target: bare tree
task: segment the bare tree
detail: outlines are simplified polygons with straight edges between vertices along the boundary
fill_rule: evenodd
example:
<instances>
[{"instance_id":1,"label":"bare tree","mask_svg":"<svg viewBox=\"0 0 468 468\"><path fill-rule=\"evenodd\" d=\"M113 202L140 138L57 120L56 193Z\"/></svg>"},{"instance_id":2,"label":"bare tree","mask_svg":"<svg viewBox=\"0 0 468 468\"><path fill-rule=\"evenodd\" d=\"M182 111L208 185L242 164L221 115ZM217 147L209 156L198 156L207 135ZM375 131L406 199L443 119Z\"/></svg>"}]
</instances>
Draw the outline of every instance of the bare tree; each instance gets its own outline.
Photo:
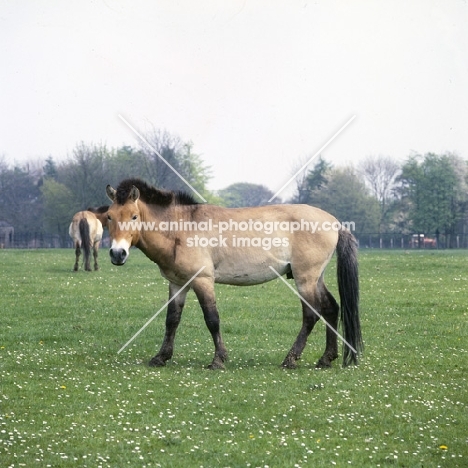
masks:
<instances>
[{"instance_id":1,"label":"bare tree","mask_svg":"<svg viewBox=\"0 0 468 468\"><path fill-rule=\"evenodd\" d=\"M102 144L87 144L80 142L74 149L72 155L65 163L60 165L58 169L58 181L66 186L74 193L76 202L75 211L82 210L89 206L98 206L104 204L106 201L104 190L109 177L106 168L106 161L110 156L110 151Z\"/></svg>"},{"instance_id":2,"label":"bare tree","mask_svg":"<svg viewBox=\"0 0 468 468\"><path fill-rule=\"evenodd\" d=\"M380 212L379 233L382 233L389 210L391 205L391 201L394 197L394 189L396 185L396 180L400 172L400 165L388 156L381 155L377 156L369 156L360 163L358 167L359 172L364 176L366 183L378 201L380 206Z\"/></svg>"},{"instance_id":3,"label":"bare tree","mask_svg":"<svg viewBox=\"0 0 468 468\"><path fill-rule=\"evenodd\" d=\"M145 134L145 138L157 152L157 154L145 145L141 148L145 155L147 165L146 169L148 181L158 187L171 190L183 190L187 188L184 183L174 171L175 170L179 174L183 172L180 166L180 155L183 149L184 144L180 138L165 131L158 130L154 128ZM167 165L169 164L175 169L172 169ZM159 155L164 159L162 160Z\"/></svg>"}]
</instances>

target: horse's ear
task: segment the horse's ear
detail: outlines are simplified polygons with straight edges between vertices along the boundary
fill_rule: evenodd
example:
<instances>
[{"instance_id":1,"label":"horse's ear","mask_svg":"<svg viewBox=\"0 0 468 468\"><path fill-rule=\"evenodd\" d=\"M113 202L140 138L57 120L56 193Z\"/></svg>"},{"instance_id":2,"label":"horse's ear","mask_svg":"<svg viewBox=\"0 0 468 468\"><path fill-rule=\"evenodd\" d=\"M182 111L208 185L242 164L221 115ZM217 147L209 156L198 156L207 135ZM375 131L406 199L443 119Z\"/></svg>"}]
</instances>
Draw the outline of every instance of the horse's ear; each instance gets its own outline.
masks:
<instances>
[{"instance_id":1,"label":"horse's ear","mask_svg":"<svg viewBox=\"0 0 468 468\"><path fill-rule=\"evenodd\" d=\"M138 188L133 185L131 191L130 189L129 199L135 202L139 199L140 195L140 192Z\"/></svg>"},{"instance_id":2,"label":"horse's ear","mask_svg":"<svg viewBox=\"0 0 468 468\"><path fill-rule=\"evenodd\" d=\"M114 202L115 201L116 191L114 188L109 185L107 185L106 189L106 193L109 199Z\"/></svg>"}]
</instances>

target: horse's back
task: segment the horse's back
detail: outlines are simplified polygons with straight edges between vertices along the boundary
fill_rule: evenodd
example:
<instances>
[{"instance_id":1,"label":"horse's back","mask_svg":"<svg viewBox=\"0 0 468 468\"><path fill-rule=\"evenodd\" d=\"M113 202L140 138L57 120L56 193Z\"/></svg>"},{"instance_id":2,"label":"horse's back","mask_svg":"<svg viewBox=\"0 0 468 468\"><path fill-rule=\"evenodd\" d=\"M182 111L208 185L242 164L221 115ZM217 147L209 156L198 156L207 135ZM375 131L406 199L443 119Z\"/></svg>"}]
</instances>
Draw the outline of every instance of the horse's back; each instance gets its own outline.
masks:
<instances>
[{"instance_id":1,"label":"horse's back","mask_svg":"<svg viewBox=\"0 0 468 468\"><path fill-rule=\"evenodd\" d=\"M69 233L70 237L74 240L81 240L80 232L79 228L79 224L83 219L87 221L89 226L90 232L90 236L93 242L100 241L103 235L103 226L101 222L96 215L91 212L86 210L78 212L73 216L72 221L69 228Z\"/></svg>"},{"instance_id":2,"label":"horse's back","mask_svg":"<svg viewBox=\"0 0 468 468\"><path fill-rule=\"evenodd\" d=\"M320 275L335 250L338 240L338 220L330 214L318 208L307 205L270 205L259 207L230 209L215 207L205 209L200 219L210 218L220 234L218 244L213 249L209 249L214 269L215 282L233 284L257 284L272 280L277 276L273 270L282 275L295 271L312 271L314 276ZM220 232L222 226L224 232Z\"/></svg>"},{"instance_id":3,"label":"horse's back","mask_svg":"<svg viewBox=\"0 0 468 468\"><path fill-rule=\"evenodd\" d=\"M211 213L206 213L216 221L219 229L222 221L227 222L228 228L241 228L241 222L246 227L245 232L254 236L261 235L287 237L289 244L294 246L300 244L311 245L324 250L335 249L338 239L338 232L340 228L340 223L333 215L317 207L303 204L284 204L280 205L272 205L244 208L230 208L215 207Z\"/></svg>"}]
</instances>

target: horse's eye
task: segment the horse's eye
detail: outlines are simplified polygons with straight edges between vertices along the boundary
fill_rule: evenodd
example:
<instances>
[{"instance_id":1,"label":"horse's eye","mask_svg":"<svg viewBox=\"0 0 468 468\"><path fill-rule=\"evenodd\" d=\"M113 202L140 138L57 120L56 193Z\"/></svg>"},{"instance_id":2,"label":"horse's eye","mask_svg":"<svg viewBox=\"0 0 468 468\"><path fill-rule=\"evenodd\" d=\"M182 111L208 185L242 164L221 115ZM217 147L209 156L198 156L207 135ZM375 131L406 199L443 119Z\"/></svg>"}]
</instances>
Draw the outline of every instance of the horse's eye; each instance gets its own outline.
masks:
<instances>
[{"instance_id":1,"label":"horse's eye","mask_svg":"<svg viewBox=\"0 0 468 468\"><path fill-rule=\"evenodd\" d=\"M112 220L110 215L107 215L107 218L110 222Z\"/></svg>"},{"instance_id":2,"label":"horse's eye","mask_svg":"<svg viewBox=\"0 0 468 468\"><path fill-rule=\"evenodd\" d=\"M134 215L132 218L132 220L136 220L138 217L138 215Z\"/></svg>"}]
</instances>

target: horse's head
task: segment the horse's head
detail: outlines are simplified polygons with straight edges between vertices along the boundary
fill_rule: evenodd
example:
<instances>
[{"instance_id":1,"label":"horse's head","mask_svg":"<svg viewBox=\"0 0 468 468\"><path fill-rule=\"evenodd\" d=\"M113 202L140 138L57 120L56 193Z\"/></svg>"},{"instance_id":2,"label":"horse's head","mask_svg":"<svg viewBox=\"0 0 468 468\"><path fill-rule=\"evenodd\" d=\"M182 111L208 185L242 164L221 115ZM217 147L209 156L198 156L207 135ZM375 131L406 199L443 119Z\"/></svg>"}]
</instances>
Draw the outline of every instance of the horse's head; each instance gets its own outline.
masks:
<instances>
[{"instance_id":1,"label":"horse's head","mask_svg":"<svg viewBox=\"0 0 468 468\"><path fill-rule=\"evenodd\" d=\"M109 207L108 205L104 205L96 208L92 207L88 207L86 211L89 211L94 214L101 223L103 227L103 228L107 228L107 223L108 219L107 212Z\"/></svg>"},{"instance_id":2,"label":"horse's head","mask_svg":"<svg viewBox=\"0 0 468 468\"><path fill-rule=\"evenodd\" d=\"M123 265L126 261L128 257L130 247L137 244L140 234L139 228L140 216L140 211L138 206L138 202L140 195L138 188L133 185L125 200L118 196L117 191L108 184L106 190L107 195L113 203L109 208L107 215L107 224L112 243L109 253L110 253L111 262L115 265Z\"/></svg>"}]
</instances>

